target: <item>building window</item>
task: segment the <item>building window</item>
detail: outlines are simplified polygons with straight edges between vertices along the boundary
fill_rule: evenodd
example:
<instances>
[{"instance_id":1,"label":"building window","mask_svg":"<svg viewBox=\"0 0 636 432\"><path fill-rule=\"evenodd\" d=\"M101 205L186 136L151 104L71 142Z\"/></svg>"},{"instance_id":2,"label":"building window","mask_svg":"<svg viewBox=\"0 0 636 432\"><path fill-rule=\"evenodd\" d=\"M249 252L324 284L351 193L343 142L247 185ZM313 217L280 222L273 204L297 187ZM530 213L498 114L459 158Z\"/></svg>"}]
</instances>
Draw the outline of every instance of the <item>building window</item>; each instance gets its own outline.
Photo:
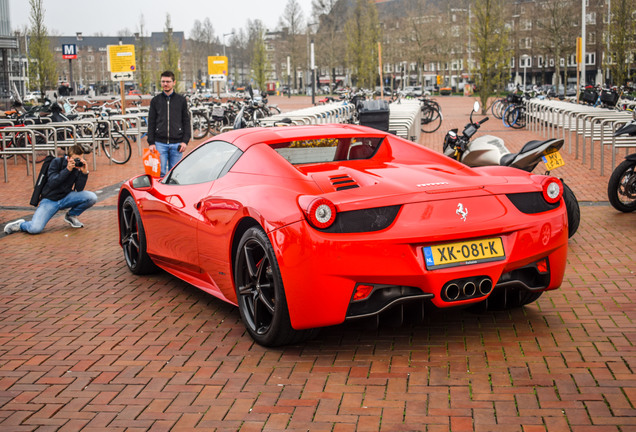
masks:
<instances>
[{"instance_id":1,"label":"building window","mask_svg":"<svg viewBox=\"0 0 636 432\"><path fill-rule=\"evenodd\" d=\"M528 56L529 57L523 57L523 55L520 59L519 64L520 67L532 67L532 58Z\"/></svg>"}]
</instances>

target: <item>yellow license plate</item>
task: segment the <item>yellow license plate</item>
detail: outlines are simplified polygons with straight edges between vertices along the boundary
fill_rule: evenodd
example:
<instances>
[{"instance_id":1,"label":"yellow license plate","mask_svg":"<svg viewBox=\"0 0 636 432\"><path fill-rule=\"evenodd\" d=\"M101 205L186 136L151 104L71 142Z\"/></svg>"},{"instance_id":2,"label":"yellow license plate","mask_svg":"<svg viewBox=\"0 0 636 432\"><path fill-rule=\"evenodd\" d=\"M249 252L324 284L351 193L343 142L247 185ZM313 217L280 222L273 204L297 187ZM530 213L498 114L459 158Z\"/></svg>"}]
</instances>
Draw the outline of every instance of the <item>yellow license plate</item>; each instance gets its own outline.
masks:
<instances>
[{"instance_id":1,"label":"yellow license plate","mask_svg":"<svg viewBox=\"0 0 636 432\"><path fill-rule=\"evenodd\" d=\"M505 253L502 240L501 238L490 238L478 240L452 243L423 247L426 268L430 270L448 267L502 260L505 258Z\"/></svg>"},{"instance_id":2,"label":"yellow license plate","mask_svg":"<svg viewBox=\"0 0 636 432\"><path fill-rule=\"evenodd\" d=\"M549 149L544 152L542 159L546 166L547 170L551 170L565 165L565 163L561 156L559 151L555 149Z\"/></svg>"}]
</instances>

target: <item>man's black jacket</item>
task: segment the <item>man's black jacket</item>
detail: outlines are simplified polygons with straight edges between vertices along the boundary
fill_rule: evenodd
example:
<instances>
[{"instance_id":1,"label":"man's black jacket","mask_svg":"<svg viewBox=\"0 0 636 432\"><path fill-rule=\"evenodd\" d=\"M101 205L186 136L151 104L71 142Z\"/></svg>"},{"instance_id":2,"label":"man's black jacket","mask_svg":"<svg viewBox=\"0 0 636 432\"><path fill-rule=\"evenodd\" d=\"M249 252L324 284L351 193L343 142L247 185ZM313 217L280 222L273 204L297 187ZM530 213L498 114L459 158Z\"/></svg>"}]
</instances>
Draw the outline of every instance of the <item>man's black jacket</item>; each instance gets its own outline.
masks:
<instances>
[{"instance_id":1,"label":"man's black jacket","mask_svg":"<svg viewBox=\"0 0 636 432\"><path fill-rule=\"evenodd\" d=\"M170 96L162 92L151 100L148 119L148 132L147 139L150 146L156 142L169 143L179 143L183 142L187 145L191 137L189 109L185 97L173 91Z\"/></svg>"},{"instance_id":2,"label":"man's black jacket","mask_svg":"<svg viewBox=\"0 0 636 432\"><path fill-rule=\"evenodd\" d=\"M52 159L48 172L48 179L42 190L42 197L54 201L58 201L63 198L69 193L74 190L78 192L84 190L88 178L88 174L83 174L80 170L76 168L71 171L67 169L68 162L65 156Z\"/></svg>"}]
</instances>

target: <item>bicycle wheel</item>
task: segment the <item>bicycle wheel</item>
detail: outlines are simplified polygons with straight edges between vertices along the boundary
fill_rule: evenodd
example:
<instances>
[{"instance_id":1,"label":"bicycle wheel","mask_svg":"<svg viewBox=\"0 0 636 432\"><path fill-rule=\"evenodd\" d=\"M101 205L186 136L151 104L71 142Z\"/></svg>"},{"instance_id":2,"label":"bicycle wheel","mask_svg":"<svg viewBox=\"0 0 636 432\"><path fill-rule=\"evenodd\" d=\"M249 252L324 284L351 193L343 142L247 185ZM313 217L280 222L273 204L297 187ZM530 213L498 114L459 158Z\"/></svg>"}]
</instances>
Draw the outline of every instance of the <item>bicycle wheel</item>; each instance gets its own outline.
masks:
<instances>
[{"instance_id":1,"label":"bicycle wheel","mask_svg":"<svg viewBox=\"0 0 636 432\"><path fill-rule=\"evenodd\" d=\"M224 124L223 120L213 119L210 123L209 128L209 132L211 136L213 136L217 135L221 132L221 128L225 125Z\"/></svg>"},{"instance_id":2,"label":"bicycle wheel","mask_svg":"<svg viewBox=\"0 0 636 432\"><path fill-rule=\"evenodd\" d=\"M111 145L108 146L105 141L102 141L102 148L107 157L117 164L124 164L131 158L131 146L128 137L119 131L111 131Z\"/></svg>"},{"instance_id":3,"label":"bicycle wheel","mask_svg":"<svg viewBox=\"0 0 636 432\"><path fill-rule=\"evenodd\" d=\"M208 134L209 130L209 123L208 118L206 114L201 112L195 112L192 116L193 138L197 140L205 138Z\"/></svg>"},{"instance_id":4,"label":"bicycle wheel","mask_svg":"<svg viewBox=\"0 0 636 432\"><path fill-rule=\"evenodd\" d=\"M496 118L501 120L501 116L504 104L504 101L501 99L497 99L493 104L491 108L492 115Z\"/></svg>"},{"instance_id":5,"label":"bicycle wheel","mask_svg":"<svg viewBox=\"0 0 636 432\"><path fill-rule=\"evenodd\" d=\"M439 110L431 106L427 106L422 114L421 123L421 131L425 133L430 133L434 132L440 128L442 121L442 116Z\"/></svg>"},{"instance_id":6,"label":"bicycle wheel","mask_svg":"<svg viewBox=\"0 0 636 432\"><path fill-rule=\"evenodd\" d=\"M524 128L526 125L525 106L519 106L514 109L514 115L515 119L514 123L511 124L511 127L518 129Z\"/></svg>"},{"instance_id":7,"label":"bicycle wheel","mask_svg":"<svg viewBox=\"0 0 636 432\"><path fill-rule=\"evenodd\" d=\"M53 151L45 150L39 150L37 145L44 145L48 142L47 138L45 134L39 131L33 131L33 135L35 139L35 151L34 155L36 163L41 163L50 154L55 156ZM17 147L27 148L31 148L32 134L23 132L18 132L14 137L12 141L12 146ZM26 156L21 154L20 156L24 159L26 159Z\"/></svg>"},{"instance_id":8,"label":"bicycle wheel","mask_svg":"<svg viewBox=\"0 0 636 432\"><path fill-rule=\"evenodd\" d=\"M503 100L502 101L498 106L497 109L497 118L501 120L503 119L503 116L505 111L510 105L507 101Z\"/></svg>"},{"instance_id":9,"label":"bicycle wheel","mask_svg":"<svg viewBox=\"0 0 636 432\"><path fill-rule=\"evenodd\" d=\"M503 113L502 118L503 123L505 127L511 127L511 126L516 120L514 107L513 105L509 105L505 110Z\"/></svg>"}]
</instances>

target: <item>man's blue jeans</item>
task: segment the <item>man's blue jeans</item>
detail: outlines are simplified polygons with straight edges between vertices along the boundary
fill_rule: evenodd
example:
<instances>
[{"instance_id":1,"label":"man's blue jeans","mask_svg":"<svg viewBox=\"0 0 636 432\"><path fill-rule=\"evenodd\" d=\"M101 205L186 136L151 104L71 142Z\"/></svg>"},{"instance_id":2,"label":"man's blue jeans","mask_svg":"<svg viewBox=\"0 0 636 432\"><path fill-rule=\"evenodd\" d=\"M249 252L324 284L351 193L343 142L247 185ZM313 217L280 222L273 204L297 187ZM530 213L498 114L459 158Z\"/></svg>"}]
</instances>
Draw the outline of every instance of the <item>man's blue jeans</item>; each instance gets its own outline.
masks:
<instances>
[{"instance_id":1,"label":"man's blue jeans","mask_svg":"<svg viewBox=\"0 0 636 432\"><path fill-rule=\"evenodd\" d=\"M24 222L20 225L20 229L31 234L36 234L42 232L47 223L55 214L59 210L70 208L69 213L70 216L78 216L97 202L97 197L95 193L91 191L79 191L81 192L72 191L59 201L53 201L45 198L41 200L33 216L31 221Z\"/></svg>"},{"instance_id":2,"label":"man's blue jeans","mask_svg":"<svg viewBox=\"0 0 636 432\"><path fill-rule=\"evenodd\" d=\"M179 150L180 143L172 143L168 144L159 142L155 142L156 148L160 155L161 172L159 176L164 177L167 172L171 170L174 165L182 158L182 154Z\"/></svg>"}]
</instances>

